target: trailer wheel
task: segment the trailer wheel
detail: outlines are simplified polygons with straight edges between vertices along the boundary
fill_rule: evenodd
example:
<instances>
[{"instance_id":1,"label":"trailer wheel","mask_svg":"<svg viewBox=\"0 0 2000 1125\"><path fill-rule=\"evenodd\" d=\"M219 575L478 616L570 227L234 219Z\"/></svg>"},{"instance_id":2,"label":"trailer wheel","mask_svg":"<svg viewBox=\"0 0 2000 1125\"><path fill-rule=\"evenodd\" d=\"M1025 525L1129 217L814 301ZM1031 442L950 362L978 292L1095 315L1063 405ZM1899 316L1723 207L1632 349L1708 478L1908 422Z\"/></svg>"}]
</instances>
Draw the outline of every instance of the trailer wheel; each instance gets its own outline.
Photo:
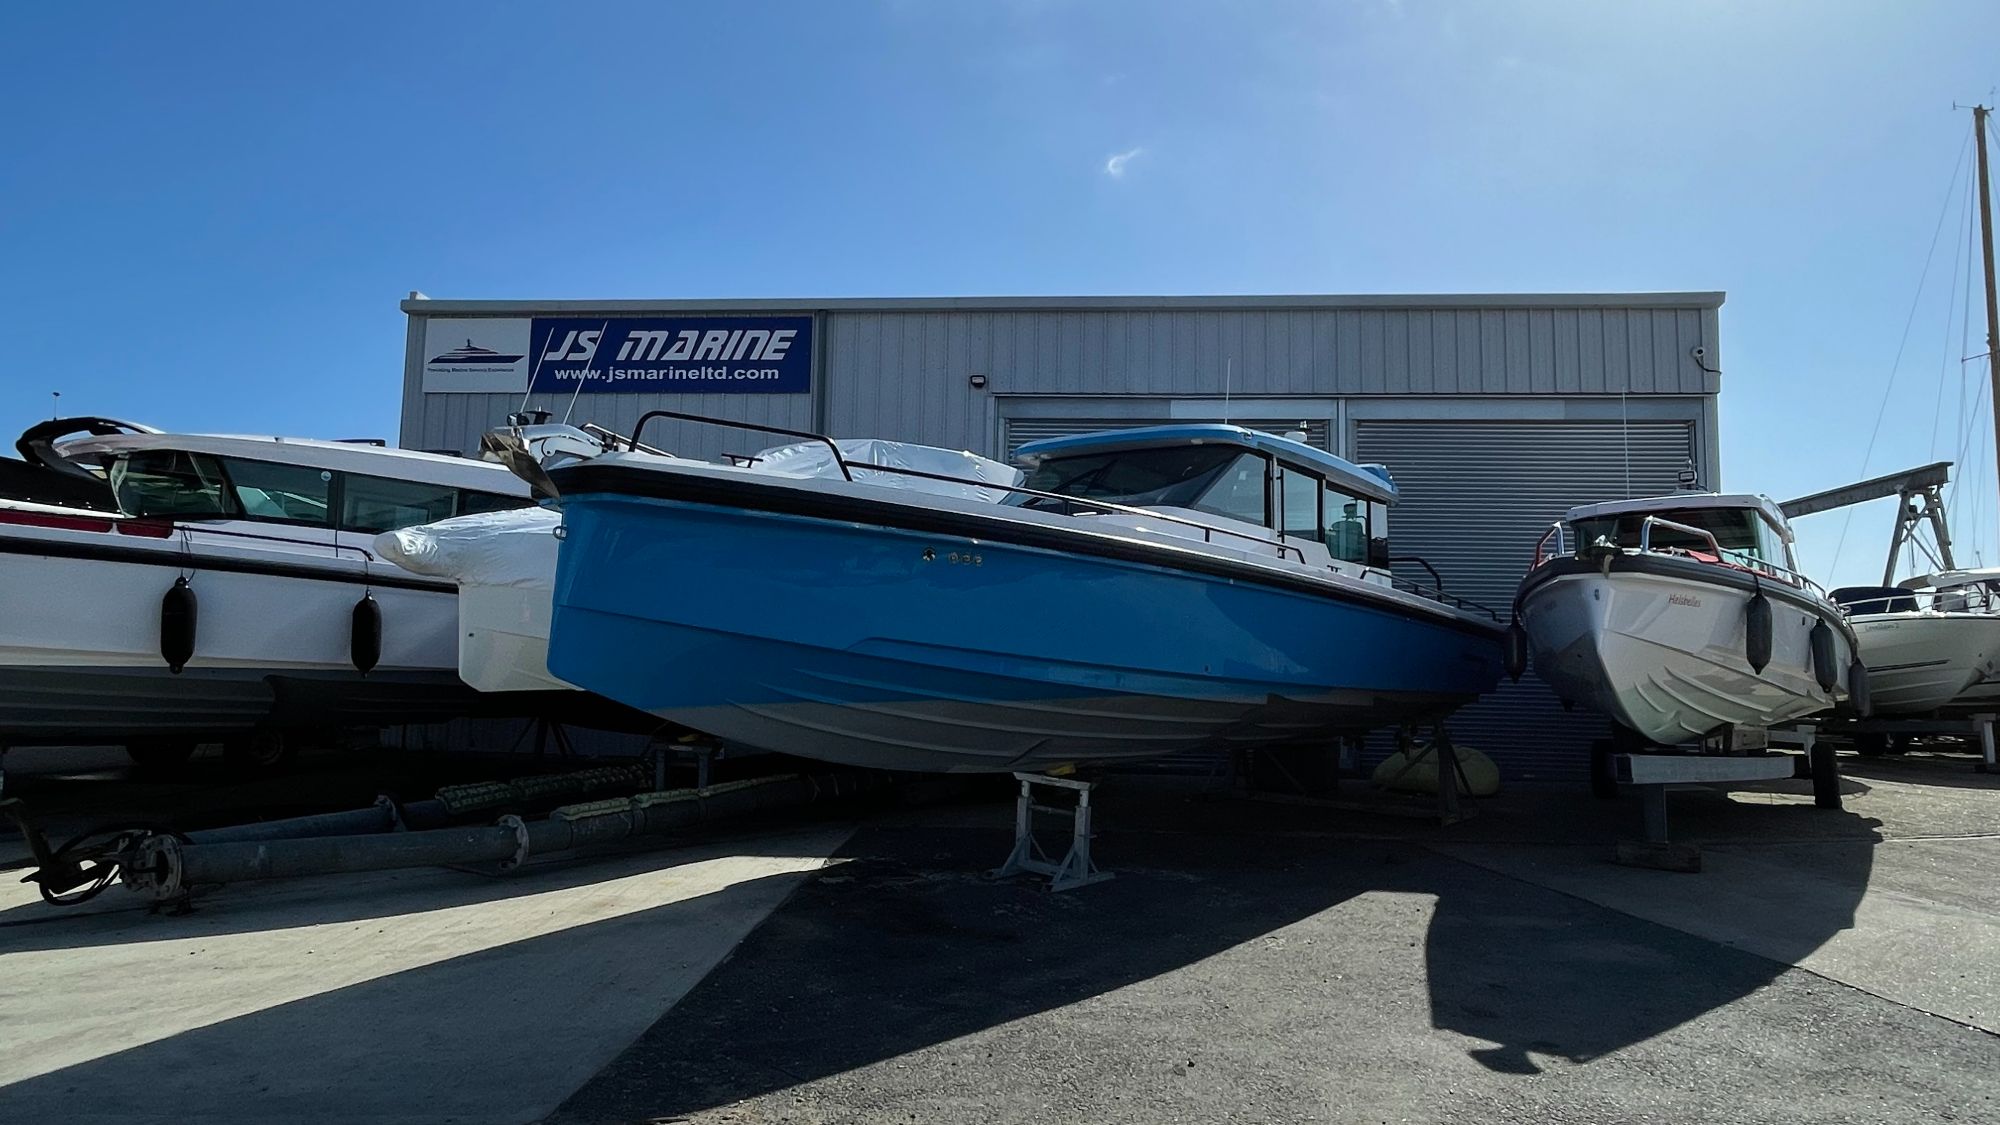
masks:
<instances>
[{"instance_id":1,"label":"trailer wheel","mask_svg":"<svg viewBox=\"0 0 2000 1125\"><path fill-rule=\"evenodd\" d=\"M194 739L176 738L154 738L134 741L126 744L125 751L140 772L157 776L171 775L180 771L195 753L198 744Z\"/></svg>"},{"instance_id":2,"label":"trailer wheel","mask_svg":"<svg viewBox=\"0 0 2000 1125\"><path fill-rule=\"evenodd\" d=\"M1854 738L1855 748L1858 754L1864 757L1881 757L1889 753L1890 741L1889 736L1884 733L1858 733Z\"/></svg>"},{"instance_id":3,"label":"trailer wheel","mask_svg":"<svg viewBox=\"0 0 2000 1125\"><path fill-rule=\"evenodd\" d=\"M298 748L295 740L278 731L259 731L251 734L238 736L225 741L223 745L224 758L234 772L244 776L257 776L284 771L293 764L297 756Z\"/></svg>"}]
</instances>

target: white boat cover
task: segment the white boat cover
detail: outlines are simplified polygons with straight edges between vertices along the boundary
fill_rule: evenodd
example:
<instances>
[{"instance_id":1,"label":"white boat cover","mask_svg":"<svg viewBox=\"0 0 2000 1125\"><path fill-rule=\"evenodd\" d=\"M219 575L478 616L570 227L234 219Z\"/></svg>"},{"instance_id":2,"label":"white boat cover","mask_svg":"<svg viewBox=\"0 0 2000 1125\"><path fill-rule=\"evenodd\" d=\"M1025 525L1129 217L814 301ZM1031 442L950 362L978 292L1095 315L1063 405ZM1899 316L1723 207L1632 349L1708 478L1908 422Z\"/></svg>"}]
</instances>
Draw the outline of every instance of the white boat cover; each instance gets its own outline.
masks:
<instances>
[{"instance_id":1,"label":"white boat cover","mask_svg":"<svg viewBox=\"0 0 2000 1125\"><path fill-rule=\"evenodd\" d=\"M1018 486L1025 477L1018 469L973 453L881 439L841 439L834 442L851 469L866 465L879 465L1007 486ZM841 475L831 450L822 442L804 442L767 449L758 455L757 469L813 477L837 477ZM1004 490L888 473L870 473L856 472L856 480L870 484L980 501L999 502L1008 495Z\"/></svg>"},{"instance_id":2,"label":"white boat cover","mask_svg":"<svg viewBox=\"0 0 2000 1125\"><path fill-rule=\"evenodd\" d=\"M374 540L375 551L389 560L417 574L451 578L463 584L509 587L552 586L558 543L554 533L562 520L559 511L530 507L453 518L429 524L382 533Z\"/></svg>"}]
</instances>

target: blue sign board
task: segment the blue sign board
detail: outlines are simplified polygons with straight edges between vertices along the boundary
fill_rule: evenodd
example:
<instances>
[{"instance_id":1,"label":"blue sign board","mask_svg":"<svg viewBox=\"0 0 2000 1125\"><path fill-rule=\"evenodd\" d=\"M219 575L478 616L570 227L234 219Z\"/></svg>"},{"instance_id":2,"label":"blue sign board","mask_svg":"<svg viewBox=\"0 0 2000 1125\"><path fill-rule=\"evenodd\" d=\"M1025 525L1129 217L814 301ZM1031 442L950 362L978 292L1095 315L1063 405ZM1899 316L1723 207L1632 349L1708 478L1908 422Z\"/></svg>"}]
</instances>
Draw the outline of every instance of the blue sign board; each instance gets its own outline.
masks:
<instances>
[{"instance_id":1,"label":"blue sign board","mask_svg":"<svg viewBox=\"0 0 2000 1125\"><path fill-rule=\"evenodd\" d=\"M626 318L587 317L533 318L528 357L531 391L563 393L804 393L810 390L813 345L811 316L655 316Z\"/></svg>"}]
</instances>

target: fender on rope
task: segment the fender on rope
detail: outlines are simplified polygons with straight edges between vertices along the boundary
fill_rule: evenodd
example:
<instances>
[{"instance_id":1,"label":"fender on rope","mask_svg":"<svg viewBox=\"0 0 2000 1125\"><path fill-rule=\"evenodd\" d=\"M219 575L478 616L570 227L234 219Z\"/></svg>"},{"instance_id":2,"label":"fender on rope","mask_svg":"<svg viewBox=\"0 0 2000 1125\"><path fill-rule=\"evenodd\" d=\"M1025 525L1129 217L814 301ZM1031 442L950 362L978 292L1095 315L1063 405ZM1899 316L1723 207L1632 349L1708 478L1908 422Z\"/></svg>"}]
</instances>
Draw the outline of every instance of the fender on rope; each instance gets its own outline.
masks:
<instances>
[{"instance_id":1,"label":"fender on rope","mask_svg":"<svg viewBox=\"0 0 2000 1125\"><path fill-rule=\"evenodd\" d=\"M1518 682L1529 665L1528 640L1525 631L1516 619L1508 624L1504 637L1504 668L1511 681Z\"/></svg>"},{"instance_id":2,"label":"fender on rope","mask_svg":"<svg viewBox=\"0 0 2000 1125\"><path fill-rule=\"evenodd\" d=\"M160 653L172 673L180 674L195 651L198 619L198 600L187 576L180 576L163 596L160 611Z\"/></svg>"},{"instance_id":3,"label":"fender on rope","mask_svg":"<svg viewBox=\"0 0 2000 1125\"><path fill-rule=\"evenodd\" d=\"M1850 709L1858 716L1865 719L1871 716L1872 712L1871 688L1868 671L1858 656L1849 664L1847 674L1847 686Z\"/></svg>"},{"instance_id":4,"label":"fender on rope","mask_svg":"<svg viewBox=\"0 0 2000 1125\"><path fill-rule=\"evenodd\" d=\"M365 676L379 661L381 651L382 623L380 605L368 591L353 605L350 644L351 661L356 669Z\"/></svg>"},{"instance_id":5,"label":"fender on rope","mask_svg":"<svg viewBox=\"0 0 2000 1125\"><path fill-rule=\"evenodd\" d=\"M1832 692L1840 682L1842 671L1838 666L1834 634L1826 619L1820 618L1809 633L1809 643L1815 680L1822 691Z\"/></svg>"},{"instance_id":6,"label":"fender on rope","mask_svg":"<svg viewBox=\"0 0 2000 1125\"><path fill-rule=\"evenodd\" d=\"M1746 608L1745 627L1746 656L1753 671L1760 674L1770 662L1773 649L1773 616L1770 601L1758 584Z\"/></svg>"}]
</instances>

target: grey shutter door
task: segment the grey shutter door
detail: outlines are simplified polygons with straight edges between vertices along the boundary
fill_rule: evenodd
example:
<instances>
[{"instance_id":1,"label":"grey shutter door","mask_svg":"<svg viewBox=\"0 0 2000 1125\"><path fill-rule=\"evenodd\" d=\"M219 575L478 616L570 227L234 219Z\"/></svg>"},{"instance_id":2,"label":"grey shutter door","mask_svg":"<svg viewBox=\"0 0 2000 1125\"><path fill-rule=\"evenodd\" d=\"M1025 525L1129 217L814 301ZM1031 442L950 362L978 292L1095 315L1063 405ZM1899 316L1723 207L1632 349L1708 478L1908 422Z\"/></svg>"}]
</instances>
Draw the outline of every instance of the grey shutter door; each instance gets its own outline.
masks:
<instances>
[{"instance_id":1,"label":"grey shutter door","mask_svg":"<svg viewBox=\"0 0 2000 1125\"><path fill-rule=\"evenodd\" d=\"M1007 419L1005 433L1005 456L1010 462L1021 445L1046 438L1064 437L1101 430L1111 430L1174 424L1199 424L1188 420L1134 420L1036 419ZM1281 435L1301 428L1301 420L1264 420L1233 420L1231 424ZM1322 419L1304 423L1309 445L1328 451L1329 423Z\"/></svg>"},{"instance_id":2,"label":"grey shutter door","mask_svg":"<svg viewBox=\"0 0 2000 1125\"><path fill-rule=\"evenodd\" d=\"M1408 421L1360 420L1356 426L1356 460L1387 464L1399 489L1399 501L1389 514L1392 554L1423 557L1442 574L1448 591L1486 605L1507 621L1517 584L1531 564L1536 541L1566 509L1580 504L1672 492L1695 453L1693 426L1686 422L1633 422ZM1451 725L1456 740L1475 746L1495 759L1506 781L1542 785L1576 786L1587 783L1589 742L1608 731L1608 720L1588 711L1565 712L1550 690L1529 671L1517 685L1503 680L1498 690L1460 712ZM1398 565L1399 575L1423 579L1420 569Z\"/></svg>"}]
</instances>

